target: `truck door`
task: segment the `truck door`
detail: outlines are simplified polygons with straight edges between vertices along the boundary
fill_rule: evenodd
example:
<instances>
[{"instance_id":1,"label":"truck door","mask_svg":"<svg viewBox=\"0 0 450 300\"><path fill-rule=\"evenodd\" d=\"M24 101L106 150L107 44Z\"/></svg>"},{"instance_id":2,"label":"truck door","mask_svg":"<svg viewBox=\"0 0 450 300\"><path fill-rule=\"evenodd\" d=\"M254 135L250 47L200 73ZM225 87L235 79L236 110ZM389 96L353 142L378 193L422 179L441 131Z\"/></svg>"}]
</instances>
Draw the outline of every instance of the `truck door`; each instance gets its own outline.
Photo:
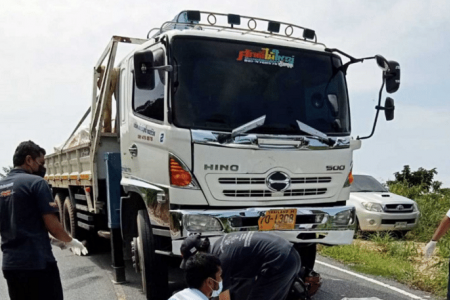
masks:
<instances>
[{"instance_id":1,"label":"truck door","mask_svg":"<svg viewBox=\"0 0 450 300\"><path fill-rule=\"evenodd\" d=\"M128 65L131 71L129 75L130 100L127 106L128 111L126 113L128 119L125 137L121 143L123 148L122 155L125 159L123 160L124 174L150 183L166 183L168 180L166 142L167 122L166 118L167 80L167 76L164 71L154 70L155 74L155 87L151 90L142 90L136 87L135 82L133 68L133 58L131 58ZM157 44L148 48L153 52L154 60L154 66L162 66L167 63L166 52L162 44Z\"/></svg>"}]
</instances>

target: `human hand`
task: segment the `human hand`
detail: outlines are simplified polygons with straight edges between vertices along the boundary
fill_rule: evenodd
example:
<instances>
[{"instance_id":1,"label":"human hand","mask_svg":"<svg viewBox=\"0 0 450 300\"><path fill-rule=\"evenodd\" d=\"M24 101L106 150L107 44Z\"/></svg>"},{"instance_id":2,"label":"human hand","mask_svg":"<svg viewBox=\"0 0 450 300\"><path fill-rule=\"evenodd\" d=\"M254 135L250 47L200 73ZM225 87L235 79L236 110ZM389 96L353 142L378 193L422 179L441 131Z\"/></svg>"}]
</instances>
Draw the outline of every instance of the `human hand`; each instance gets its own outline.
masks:
<instances>
[{"instance_id":1,"label":"human hand","mask_svg":"<svg viewBox=\"0 0 450 300\"><path fill-rule=\"evenodd\" d=\"M426 245L425 250L425 258L427 258L427 259L431 257L436 247L437 242L435 241L431 241Z\"/></svg>"},{"instance_id":2,"label":"human hand","mask_svg":"<svg viewBox=\"0 0 450 300\"><path fill-rule=\"evenodd\" d=\"M88 254L88 250L86 248L81 242L76 239L73 238L71 242L66 243L66 247L70 248L70 249L74 254L79 256Z\"/></svg>"}]
</instances>

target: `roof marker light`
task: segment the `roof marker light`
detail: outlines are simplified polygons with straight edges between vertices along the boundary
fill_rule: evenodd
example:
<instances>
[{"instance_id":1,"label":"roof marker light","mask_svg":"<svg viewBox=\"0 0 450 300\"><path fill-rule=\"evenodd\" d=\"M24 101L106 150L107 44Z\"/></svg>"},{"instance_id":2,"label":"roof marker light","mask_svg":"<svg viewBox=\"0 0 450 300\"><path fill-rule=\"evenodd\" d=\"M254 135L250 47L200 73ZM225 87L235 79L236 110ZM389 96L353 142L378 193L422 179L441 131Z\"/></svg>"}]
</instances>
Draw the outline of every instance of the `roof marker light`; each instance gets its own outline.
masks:
<instances>
[{"instance_id":1,"label":"roof marker light","mask_svg":"<svg viewBox=\"0 0 450 300\"><path fill-rule=\"evenodd\" d=\"M201 20L201 16L200 11L187 11L186 14L187 20L192 23L195 22L199 22Z\"/></svg>"},{"instance_id":2,"label":"roof marker light","mask_svg":"<svg viewBox=\"0 0 450 300\"><path fill-rule=\"evenodd\" d=\"M280 29L280 23L278 22L269 21L268 24L268 31L272 33L275 32L275 33L279 33Z\"/></svg>"},{"instance_id":3,"label":"roof marker light","mask_svg":"<svg viewBox=\"0 0 450 300\"><path fill-rule=\"evenodd\" d=\"M235 25L239 25L241 24L240 19L240 15L230 14L228 14L228 24L230 24L232 28L234 24Z\"/></svg>"},{"instance_id":4,"label":"roof marker light","mask_svg":"<svg viewBox=\"0 0 450 300\"><path fill-rule=\"evenodd\" d=\"M303 32L303 38L306 39L313 40L315 37L315 31L310 29L306 29L306 27Z\"/></svg>"}]
</instances>

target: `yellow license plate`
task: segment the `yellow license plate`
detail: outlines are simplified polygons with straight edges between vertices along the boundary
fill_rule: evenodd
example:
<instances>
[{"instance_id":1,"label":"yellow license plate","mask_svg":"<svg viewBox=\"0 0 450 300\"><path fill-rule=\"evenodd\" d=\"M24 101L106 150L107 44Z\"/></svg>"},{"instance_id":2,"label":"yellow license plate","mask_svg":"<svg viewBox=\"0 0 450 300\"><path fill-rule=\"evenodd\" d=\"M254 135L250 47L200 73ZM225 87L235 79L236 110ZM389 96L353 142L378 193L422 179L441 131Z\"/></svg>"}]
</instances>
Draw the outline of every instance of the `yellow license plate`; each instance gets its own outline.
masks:
<instances>
[{"instance_id":1,"label":"yellow license plate","mask_svg":"<svg viewBox=\"0 0 450 300\"><path fill-rule=\"evenodd\" d=\"M261 231L295 229L294 228L296 220L297 209L282 209L278 210L270 210L266 212L265 216L261 216L258 222L259 228Z\"/></svg>"}]
</instances>

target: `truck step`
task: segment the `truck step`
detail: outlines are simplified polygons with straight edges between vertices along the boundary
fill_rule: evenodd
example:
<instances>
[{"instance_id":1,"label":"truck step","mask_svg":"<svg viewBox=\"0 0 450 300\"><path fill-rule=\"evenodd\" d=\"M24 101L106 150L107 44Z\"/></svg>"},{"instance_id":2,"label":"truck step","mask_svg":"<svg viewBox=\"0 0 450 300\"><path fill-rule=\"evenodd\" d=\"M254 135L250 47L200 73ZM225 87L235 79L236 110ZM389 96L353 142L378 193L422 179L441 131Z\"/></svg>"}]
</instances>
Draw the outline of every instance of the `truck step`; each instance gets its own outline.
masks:
<instances>
[{"instance_id":1,"label":"truck step","mask_svg":"<svg viewBox=\"0 0 450 300\"><path fill-rule=\"evenodd\" d=\"M86 205L76 204L76 209L79 210L85 211L88 212L88 207Z\"/></svg>"},{"instance_id":2,"label":"truck step","mask_svg":"<svg viewBox=\"0 0 450 300\"><path fill-rule=\"evenodd\" d=\"M94 225L90 225L82 222L80 221L77 222L78 227L82 228L89 231L94 229Z\"/></svg>"},{"instance_id":3,"label":"truck step","mask_svg":"<svg viewBox=\"0 0 450 300\"><path fill-rule=\"evenodd\" d=\"M91 223L94 221L94 217L92 216L80 213L77 213L77 218L78 218Z\"/></svg>"},{"instance_id":4,"label":"truck step","mask_svg":"<svg viewBox=\"0 0 450 300\"><path fill-rule=\"evenodd\" d=\"M99 237L101 237L107 239L111 239L111 235L110 231L103 230L99 230L97 233Z\"/></svg>"},{"instance_id":5,"label":"truck step","mask_svg":"<svg viewBox=\"0 0 450 300\"><path fill-rule=\"evenodd\" d=\"M76 194L74 195L75 199L80 200L88 201L87 200L87 199L86 195L80 194Z\"/></svg>"}]
</instances>

